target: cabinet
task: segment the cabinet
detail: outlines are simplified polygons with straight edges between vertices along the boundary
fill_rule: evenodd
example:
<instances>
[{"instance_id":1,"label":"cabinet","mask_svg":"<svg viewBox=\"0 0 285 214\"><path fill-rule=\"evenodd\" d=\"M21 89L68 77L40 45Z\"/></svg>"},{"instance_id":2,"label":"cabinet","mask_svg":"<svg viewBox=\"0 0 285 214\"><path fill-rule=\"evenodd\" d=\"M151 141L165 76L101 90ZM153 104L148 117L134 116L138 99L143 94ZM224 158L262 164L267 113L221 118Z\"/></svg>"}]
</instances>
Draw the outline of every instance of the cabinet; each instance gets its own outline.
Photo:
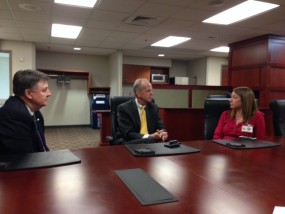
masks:
<instances>
[{"instance_id":1,"label":"cabinet","mask_svg":"<svg viewBox=\"0 0 285 214\"><path fill-rule=\"evenodd\" d=\"M149 80L150 80L150 66L133 65L129 65L125 64L123 66L123 84L132 84L134 83L136 79L141 78L145 78Z\"/></svg>"},{"instance_id":2,"label":"cabinet","mask_svg":"<svg viewBox=\"0 0 285 214\"><path fill-rule=\"evenodd\" d=\"M285 54L285 36L271 35L268 34L250 39L230 44L229 65L229 74L230 84L232 87L245 86L251 87L256 93L259 103L260 108L269 109L269 103L274 99L285 99L285 58L283 57Z\"/></svg>"},{"instance_id":3,"label":"cabinet","mask_svg":"<svg viewBox=\"0 0 285 214\"><path fill-rule=\"evenodd\" d=\"M91 86L91 76L89 71L70 70L58 70L44 69L38 68L37 70L41 71L41 72L45 73L51 78L56 78L54 79L62 78L75 79L86 79L87 81L87 91L88 93Z\"/></svg>"}]
</instances>

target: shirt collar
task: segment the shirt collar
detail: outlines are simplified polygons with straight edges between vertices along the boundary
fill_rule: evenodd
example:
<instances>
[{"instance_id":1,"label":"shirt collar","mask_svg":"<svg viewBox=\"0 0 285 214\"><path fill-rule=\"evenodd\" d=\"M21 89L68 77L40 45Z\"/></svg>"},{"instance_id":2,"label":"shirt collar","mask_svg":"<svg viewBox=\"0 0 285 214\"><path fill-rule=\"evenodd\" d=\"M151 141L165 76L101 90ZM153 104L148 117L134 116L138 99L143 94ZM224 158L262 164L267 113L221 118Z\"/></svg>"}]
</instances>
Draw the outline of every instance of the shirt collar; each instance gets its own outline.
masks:
<instances>
[{"instance_id":1,"label":"shirt collar","mask_svg":"<svg viewBox=\"0 0 285 214\"><path fill-rule=\"evenodd\" d=\"M32 111L28 105L26 105L27 108L31 116L34 116L34 112Z\"/></svg>"},{"instance_id":2,"label":"shirt collar","mask_svg":"<svg viewBox=\"0 0 285 214\"><path fill-rule=\"evenodd\" d=\"M141 109L143 107L145 107L139 103L136 97L135 101L138 108Z\"/></svg>"}]
</instances>

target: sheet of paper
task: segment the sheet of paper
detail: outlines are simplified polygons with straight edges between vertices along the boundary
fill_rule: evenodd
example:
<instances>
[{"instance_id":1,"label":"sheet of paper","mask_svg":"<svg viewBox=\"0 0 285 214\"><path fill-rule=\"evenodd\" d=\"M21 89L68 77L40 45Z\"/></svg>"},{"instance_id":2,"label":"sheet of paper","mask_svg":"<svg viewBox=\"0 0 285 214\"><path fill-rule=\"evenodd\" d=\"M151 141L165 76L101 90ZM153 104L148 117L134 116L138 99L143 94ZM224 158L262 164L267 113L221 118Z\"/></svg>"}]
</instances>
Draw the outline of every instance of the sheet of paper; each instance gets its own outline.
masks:
<instances>
[{"instance_id":1,"label":"sheet of paper","mask_svg":"<svg viewBox=\"0 0 285 214\"><path fill-rule=\"evenodd\" d=\"M285 214L285 207L275 206L273 213L274 214Z\"/></svg>"}]
</instances>

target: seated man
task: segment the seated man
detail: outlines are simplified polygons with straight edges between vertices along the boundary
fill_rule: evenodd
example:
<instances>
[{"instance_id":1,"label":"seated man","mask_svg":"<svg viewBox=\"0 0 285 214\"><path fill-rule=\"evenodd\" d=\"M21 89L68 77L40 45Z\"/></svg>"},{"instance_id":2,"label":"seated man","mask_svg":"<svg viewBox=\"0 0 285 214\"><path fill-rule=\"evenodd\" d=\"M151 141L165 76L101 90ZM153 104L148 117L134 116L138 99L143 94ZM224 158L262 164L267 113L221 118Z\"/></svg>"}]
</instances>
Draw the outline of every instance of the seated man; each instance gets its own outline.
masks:
<instances>
[{"instance_id":1,"label":"seated man","mask_svg":"<svg viewBox=\"0 0 285 214\"><path fill-rule=\"evenodd\" d=\"M13 92L16 96L11 96L0 109L0 154L18 154L38 152L44 152L49 150L45 142L44 131L44 122L43 117L39 110L44 106L46 106L48 99L51 94L48 88L48 76L41 72L33 70L23 70L15 73L13 80Z\"/></svg>"},{"instance_id":2,"label":"seated man","mask_svg":"<svg viewBox=\"0 0 285 214\"><path fill-rule=\"evenodd\" d=\"M165 126L160 118L157 105L151 102L152 100L152 86L150 82L146 79L137 79L133 86L134 93L136 98L121 104L118 107L118 125L119 129L117 134L118 138L123 138L125 142L133 143L138 142L153 142L164 141L168 138L168 134L165 130Z\"/></svg>"}]
</instances>

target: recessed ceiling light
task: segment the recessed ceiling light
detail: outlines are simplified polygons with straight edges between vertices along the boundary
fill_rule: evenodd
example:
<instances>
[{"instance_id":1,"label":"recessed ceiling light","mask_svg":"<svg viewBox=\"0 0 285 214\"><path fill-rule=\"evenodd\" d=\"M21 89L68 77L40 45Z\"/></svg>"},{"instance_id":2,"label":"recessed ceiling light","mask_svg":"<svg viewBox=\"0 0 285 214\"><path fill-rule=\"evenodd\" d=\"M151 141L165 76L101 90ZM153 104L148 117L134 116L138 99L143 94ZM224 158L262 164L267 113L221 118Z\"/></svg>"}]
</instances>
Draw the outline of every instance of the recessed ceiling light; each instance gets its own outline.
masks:
<instances>
[{"instance_id":1,"label":"recessed ceiling light","mask_svg":"<svg viewBox=\"0 0 285 214\"><path fill-rule=\"evenodd\" d=\"M158 54L159 57L164 57L166 55L164 54Z\"/></svg>"},{"instance_id":2,"label":"recessed ceiling light","mask_svg":"<svg viewBox=\"0 0 285 214\"><path fill-rule=\"evenodd\" d=\"M60 24L52 24L52 31L51 33L52 37L56 37L72 39L76 39L78 36L82 28L81 26L66 25Z\"/></svg>"},{"instance_id":3,"label":"recessed ceiling light","mask_svg":"<svg viewBox=\"0 0 285 214\"><path fill-rule=\"evenodd\" d=\"M280 5L265 2L250 0L248 0L231 8L211 17L203 21L205 23L226 25L234 23L248 18L264 12L270 10L279 6Z\"/></svg>"},{"instance_id":4,"label":"recessed ceiling light","mask_svg":"<svg viewBox=\"0 0 285 214\"><path fill-rule=\"evenodd\" d=\"M82 49L79 47L74 47L73 49L76 51L80 51Z\"/></svg>"},{"instance_id":5,"label":"recessed ceiling light","mask_svg":"<svg viewBox=\"0 0 285 214\"><path fill-rule=\"evenodd\" d=\"M96 0L54 0L55 3L68 5L72 6L76 6L83 7L93 8L95 4L98 1Z\"/></svg>"},{"instance_id":6,"label":"recessed ceiling light","mask_svg":"<svg viewBox=\"0 0 285 214\"><path fill-rule=\"evenodd\" d=\"M186 37L180 37L174 36L171 36L167 37L157 42L152 44L151 46L166 47L171 47L182 43L187 41L191 39L192 38Z\"/></svg>"},{"instance_id":7,"label":"recessed ceiling light","mask_svg":"<svg viewBox=\"0 0 285 214\"><path fill-rule=\"evenodd\" d=\"M222 47L218 47L210 50L210 51L217 52L221 52L228 53L229 51L229 47L225 46L220 46Z\"/></svg>"}]
</instances>

